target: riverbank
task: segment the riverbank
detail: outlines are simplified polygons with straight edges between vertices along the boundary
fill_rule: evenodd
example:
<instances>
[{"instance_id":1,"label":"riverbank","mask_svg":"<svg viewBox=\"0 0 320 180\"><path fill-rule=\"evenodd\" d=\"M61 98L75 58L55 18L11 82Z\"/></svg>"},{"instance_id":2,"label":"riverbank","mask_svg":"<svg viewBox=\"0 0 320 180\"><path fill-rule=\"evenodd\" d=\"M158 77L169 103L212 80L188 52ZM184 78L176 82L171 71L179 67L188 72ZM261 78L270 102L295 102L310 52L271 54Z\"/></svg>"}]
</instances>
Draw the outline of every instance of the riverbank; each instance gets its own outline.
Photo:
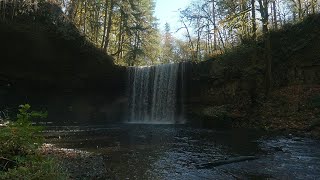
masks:
<instances>
[{"instance_id":1,"label":"riverbank","mask_svg":"<svg viewBox=\"0 0 320 180\"><path fill-rule=\"evenodd\" d=\"M40 151L43 155L52 157L57 160L62 169L69 175L69 179L97 179L95 180L102 179L106 179L107 174L104 161L102 155L96 153L92 153L75 149L61 148L57 147L52 144L44 144L40 149Z\"/></svg>"}]
</instances>

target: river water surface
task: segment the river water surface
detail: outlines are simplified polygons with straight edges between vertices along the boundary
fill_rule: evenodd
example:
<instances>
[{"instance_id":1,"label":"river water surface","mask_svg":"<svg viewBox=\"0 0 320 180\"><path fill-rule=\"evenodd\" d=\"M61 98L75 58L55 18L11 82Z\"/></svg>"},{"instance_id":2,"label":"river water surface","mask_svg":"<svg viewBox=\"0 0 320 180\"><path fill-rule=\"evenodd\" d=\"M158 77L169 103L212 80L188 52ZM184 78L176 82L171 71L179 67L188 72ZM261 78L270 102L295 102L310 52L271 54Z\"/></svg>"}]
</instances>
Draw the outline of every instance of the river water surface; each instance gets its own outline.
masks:
<instances>
[{"instance_id":1,"label":"river water surface","mask_svg":"<svg viewBox=\"0 0 320 180\"><path fill-rule=\"evenodd\" d=\"M101 154L103 157L108 175L111 179L230 179L320 179L320 141L292 136L279 136L269 135L247 130L232 130L224 131L195 128L179 125L141 125L127 124L125 125L116 125L105 127L78 127L74 126L56 127L50 127L47 131L47 141L56 144L58 147L78 149ZM223 162L241 157L251 157L248 160L239 162L217 164L213 164L218 161Z\"/></svg>"}]
</instances>

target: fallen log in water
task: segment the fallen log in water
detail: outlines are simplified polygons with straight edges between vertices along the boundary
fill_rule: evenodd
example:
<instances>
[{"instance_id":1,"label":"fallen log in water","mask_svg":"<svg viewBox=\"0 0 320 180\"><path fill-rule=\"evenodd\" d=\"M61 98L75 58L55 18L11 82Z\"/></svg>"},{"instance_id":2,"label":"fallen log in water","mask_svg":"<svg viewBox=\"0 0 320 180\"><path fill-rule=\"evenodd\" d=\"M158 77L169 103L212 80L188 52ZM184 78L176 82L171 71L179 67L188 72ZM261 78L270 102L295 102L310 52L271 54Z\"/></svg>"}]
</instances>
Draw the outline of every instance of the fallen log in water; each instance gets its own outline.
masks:
<instances>
[{"instance_id":1,"label":"fallen log in water","mask_svg":"<svg viewBox=\"0 0 320 180\"><path fill-rule=\"evenodd\" d=\"M203 169L215 167L223 165L228 164L239 162L252 160L259 159L255 156L239 156L241 157L237 157L221 160L219 160L212 162L205 163L197 165L198 170L199 169Z\"/></svg>"}]
</instances>

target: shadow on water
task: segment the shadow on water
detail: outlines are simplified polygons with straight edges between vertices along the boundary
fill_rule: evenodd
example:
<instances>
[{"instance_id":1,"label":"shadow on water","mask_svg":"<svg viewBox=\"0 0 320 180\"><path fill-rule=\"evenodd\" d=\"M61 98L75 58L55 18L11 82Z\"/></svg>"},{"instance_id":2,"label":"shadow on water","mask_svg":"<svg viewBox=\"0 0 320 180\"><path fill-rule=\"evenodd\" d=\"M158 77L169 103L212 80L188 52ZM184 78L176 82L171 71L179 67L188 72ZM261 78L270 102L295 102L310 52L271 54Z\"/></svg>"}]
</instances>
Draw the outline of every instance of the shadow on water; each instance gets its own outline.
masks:
<instances>
[{"instance_id":1,"label":"shadow on water","mask_svg":"<svg viewBox=\"0 0 320 180\"><path fill-rule=\"evenodd\" d=\"M283 147L291 143L292 147L288 146L288 150L295 149L295 144L288 140L279 138L269 140L261 133L255 131L245 130L233 130L223 131L194 128L183 125L147 125L124 124L105 127L50 127L46 133L48 142L54 143L61 147L81 149L102 154L105 160L105 165L111 179L212 179L232 179L236 178L263 179L273 177L282 177L282 172L274 168L274 159L278 152L285 154ZM240 156L255 156L260 157L256 160L245 162L227 164L217 167L204 168L198 169L199 165ZM277 161L290 164L290 158L286 161L281 159L282 155L280 153ZM320 163L313 163L315 170L320 169ZM308 149L308 143L298 148ZM310 153L305 156L317 157L319 154L315 155ZM320 174L315 173L315 177L320 177ZM289 168L288 172L297 168ZM292 151L303 151L300 149ZM310 172L315 172L311 168Z\"/></svg>"}]
</instances>

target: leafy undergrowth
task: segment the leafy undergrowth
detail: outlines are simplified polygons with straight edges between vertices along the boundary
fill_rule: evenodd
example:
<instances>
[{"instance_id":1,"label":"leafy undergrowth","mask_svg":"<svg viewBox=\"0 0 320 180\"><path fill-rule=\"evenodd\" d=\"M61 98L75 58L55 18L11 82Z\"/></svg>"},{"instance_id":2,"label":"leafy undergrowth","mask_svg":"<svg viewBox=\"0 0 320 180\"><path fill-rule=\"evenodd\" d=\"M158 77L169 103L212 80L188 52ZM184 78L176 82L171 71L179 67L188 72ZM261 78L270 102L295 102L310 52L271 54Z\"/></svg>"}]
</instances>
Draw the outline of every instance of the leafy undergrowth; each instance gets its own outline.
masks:
<instances>
[{"instance_id":1,"label":"leafy undergrowth","mask_svg":"<svg viewBox=\"0 0 320 180\"><path fill-rule=\"evenodd\" d=\"M21 105L17 117L16 121L11 122L6 126L0 128L0 179L67 179L67 176L57 164L54 159L42 155L39 151L39 147L41 147L44 137L39 133L42 131L42 127L32 125L31 120L33 118L42 118L46 116L46 113L39 112L29 111L31 105L25 104L27 105Z\"/></svg>"}]
</instances>

